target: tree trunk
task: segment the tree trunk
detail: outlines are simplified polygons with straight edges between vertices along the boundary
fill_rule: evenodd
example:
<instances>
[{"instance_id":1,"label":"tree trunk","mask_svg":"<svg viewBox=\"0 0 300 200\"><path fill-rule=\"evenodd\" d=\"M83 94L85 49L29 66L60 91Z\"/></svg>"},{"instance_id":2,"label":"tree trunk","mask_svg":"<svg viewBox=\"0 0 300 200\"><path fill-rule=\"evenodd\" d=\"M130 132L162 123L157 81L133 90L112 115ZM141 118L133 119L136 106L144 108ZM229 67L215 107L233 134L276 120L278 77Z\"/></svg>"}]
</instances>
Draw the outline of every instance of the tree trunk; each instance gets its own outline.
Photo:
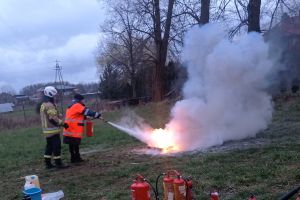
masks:
<instances>
[{"instance_id":1,"label":"tree trunk","mask_svg":"<svg viewBox=\"0 0 300 200\"><path fill-rule=\"evenodd\" d=\"M261 0L249 0L249 3L247 7L248 13L248 32L252 32L253 31L257 32L261 32L260 27L260 12Z\"/></svg>"},{"instance_id":2,"label":"tree trunk","mask_svg":"<svg viewBox=\"0 0 300 200\"><path fill-rule=\"evenodd\" d=\"M154 102L158 102L163 100L164 89L163 82L163 73L161 69L165 66L160 65L162 64L160 63L156 63L155 68L155 70L153 70L153 75L152 92L152 97Z\"/></svg>"},{"instance_id":3,"label":"tree trunk","mask_svg":"<svg viewBox=\"0 0 300 200\"><path fill-rule=\"evenodd\" d=\"M201 11L200 20L200 24L203 25L207 23L209 23L210 7L210 0L201 0Z\"/></svg>"},{"instance_id":4,"label":"tree trunk","mask_svg":"<svg viewBox=\"0 0 300 200\"><path fill-rule=\"evenodd\" d=\"M155 0L154 3L154 12L155 10L154 16L155 20L154 21L154 25L156 52L156 61L155 68L153 73L152 94L153 101L158 102L158 101L162 101L164 96L164 87L163 83L164 75L164 69L166 60L169 41L170 32L172 16L174 1L176 0L169 0L168 7L167 15L166 18L164 34L163 39L162 36L162 31L161 22L160 11L159 0Z\"/></svg>"},{"instance_id":5,"label":"tree trunk","mask_svg":"<svg viewBox=\"0 0 300 200\"><path fill-rule=\"evenodd\" d=\"M133 75L131 75L131 88L132 92L131 90L132 94L132 98L137 98L137 81L135 80L137 80L135 76Z\"/></svg>"}]
</instances>

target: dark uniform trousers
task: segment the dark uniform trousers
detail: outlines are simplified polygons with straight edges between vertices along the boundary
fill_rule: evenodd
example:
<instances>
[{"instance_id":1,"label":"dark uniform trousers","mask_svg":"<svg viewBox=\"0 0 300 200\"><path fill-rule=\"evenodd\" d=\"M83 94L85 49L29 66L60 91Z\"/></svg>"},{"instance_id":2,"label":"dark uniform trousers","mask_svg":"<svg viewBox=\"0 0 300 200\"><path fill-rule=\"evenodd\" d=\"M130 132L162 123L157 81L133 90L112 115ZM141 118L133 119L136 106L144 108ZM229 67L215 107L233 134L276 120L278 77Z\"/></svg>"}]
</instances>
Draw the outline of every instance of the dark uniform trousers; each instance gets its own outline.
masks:
<instances>
[{"instance_id":1,"label":"dark uniform trousers","mask_svg":"<svg viewBox=\"0 0 300 200\"><path fill-rule=\"evenodd\" d=\"M79 146L81 143L81 139L79 138L70 137L64 136L63 143L64 141L64 143L69 145L69 151L71 155L71 161L72 163L77 162L83 161L82 160L82 159L80 155Z\"/></svg>"},{"instance_id":2,"label":"dark uniform trousers","mask_svg":"<svg viewBox=\"0 0 300 200\"><path fill-rule=\"evenodd\" d=\"M45 150L45 156L50 156L51 159L52 154L54 159L60 159L61 151L61 143L60 134L56 134L52 136L47 138L46 139L47 142Z\"/></svg>"}]
</instances>

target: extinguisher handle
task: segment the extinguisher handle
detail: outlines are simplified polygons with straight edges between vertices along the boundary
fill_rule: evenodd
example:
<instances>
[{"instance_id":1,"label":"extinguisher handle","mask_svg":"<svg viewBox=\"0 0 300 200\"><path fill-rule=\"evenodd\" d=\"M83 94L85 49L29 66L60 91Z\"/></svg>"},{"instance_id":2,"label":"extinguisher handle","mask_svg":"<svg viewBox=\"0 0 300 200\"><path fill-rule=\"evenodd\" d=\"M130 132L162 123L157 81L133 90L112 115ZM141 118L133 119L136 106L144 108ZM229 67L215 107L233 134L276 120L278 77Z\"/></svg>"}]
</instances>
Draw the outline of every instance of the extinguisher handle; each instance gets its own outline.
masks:
<instances>
[{"instance_id":1,"label":"extinguisher handle","mask_svg":"<svg viewBox=\"0 0 300 200\"><path fill-rule=\"evenodd\" d=\"M145 181L145 179L142 175L138 174L137 174L135 179L137 180L144 181Z\"/></svg>"},{"instance_id":2,"label":"extinguisher handle","mask_svg":"<svg viewBox=\"0 0 300 200\"><path fill-rule=\"evenodd\" d=\"M102 117L98 118L100 119L104 122L107 123L109 122Z\"/></svg>"},{"instance_id":3,"label":"extinguisher handle","mask_svg":"<svg viewBox=\"0 0 300 200\"><path fill-rule=\"evenodd\" d=\"M176 170L169 170L169 172L168 170L166 174L170 176L177 176L177 177L181 176L179 172Z\"/></svg>"}]
</instances>

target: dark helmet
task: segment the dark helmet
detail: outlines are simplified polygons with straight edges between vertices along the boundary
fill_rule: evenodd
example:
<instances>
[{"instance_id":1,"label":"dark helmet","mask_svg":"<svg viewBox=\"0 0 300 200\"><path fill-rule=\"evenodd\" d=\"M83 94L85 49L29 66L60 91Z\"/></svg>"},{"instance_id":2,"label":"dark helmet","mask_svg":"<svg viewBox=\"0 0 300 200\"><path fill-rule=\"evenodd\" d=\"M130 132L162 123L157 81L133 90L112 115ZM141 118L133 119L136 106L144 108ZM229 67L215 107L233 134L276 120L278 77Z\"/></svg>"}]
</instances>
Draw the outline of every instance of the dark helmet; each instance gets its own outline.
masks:
<instances>
[{"instance_id":1,"label":"dark helmet","mask_svg":"<svg viewBox=\"0 0 300 200\"><path fill-rule=\"evenodd\" d=\"M84 96L80 94L75 94L74 97L75 100L82 101L84 98Z\"/></svg>"}]
</instances>

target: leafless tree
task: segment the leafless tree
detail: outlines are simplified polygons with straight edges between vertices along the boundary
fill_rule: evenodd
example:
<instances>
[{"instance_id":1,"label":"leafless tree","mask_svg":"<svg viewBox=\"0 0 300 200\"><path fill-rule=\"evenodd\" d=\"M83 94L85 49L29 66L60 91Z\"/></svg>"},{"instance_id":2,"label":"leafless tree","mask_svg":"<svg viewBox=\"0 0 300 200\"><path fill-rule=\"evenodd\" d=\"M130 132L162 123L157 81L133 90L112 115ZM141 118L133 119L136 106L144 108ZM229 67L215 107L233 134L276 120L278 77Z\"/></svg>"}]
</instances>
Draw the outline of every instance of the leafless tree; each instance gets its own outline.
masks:
<instances>
[{"instance_id":1,"label":"leafless tree","mask_svg":"<svg viewBox=\"0 0 300 200\"><path fill-rule=\"evenodd\" d=\"M125 79L130 86L132 91L132 97L137 97L137 90L136 92L137 84L137 72L142 66L146 53L146 45L149 40L149 36L141 32L136 29L140 24L140 20L137 20L136 15L134 8L134 4L129 0L126 0L117 2L112 1L108 1L109 6L112 16L105 24L102 28L102 31L111 39L107 39L105 47L102 51L99 57L99 63L103 66L109 65L119 66L124 75Z\"/></svg>"},{"instance_id":2,"label":"leafless tree","mask_svg":"<svg viewBox=\"0 0 300 200\"><path fill-rule=\"evenodd\" d=\"M153 71L152 90L152 97L154 101L162 101L164 94L164 87L163 83L164 75L164 69L166 62L167 58L170 35L173 13L173 9L175 0L165 0L167 1L153 0L149 1L143 0L139 0L138 2L140 9L140 16L145 18L146 21L145 26L149 28L146 30L144 29L150 36L154 41L155 49L154 55L155 67Z\"/></svg>"}]
</instances>

